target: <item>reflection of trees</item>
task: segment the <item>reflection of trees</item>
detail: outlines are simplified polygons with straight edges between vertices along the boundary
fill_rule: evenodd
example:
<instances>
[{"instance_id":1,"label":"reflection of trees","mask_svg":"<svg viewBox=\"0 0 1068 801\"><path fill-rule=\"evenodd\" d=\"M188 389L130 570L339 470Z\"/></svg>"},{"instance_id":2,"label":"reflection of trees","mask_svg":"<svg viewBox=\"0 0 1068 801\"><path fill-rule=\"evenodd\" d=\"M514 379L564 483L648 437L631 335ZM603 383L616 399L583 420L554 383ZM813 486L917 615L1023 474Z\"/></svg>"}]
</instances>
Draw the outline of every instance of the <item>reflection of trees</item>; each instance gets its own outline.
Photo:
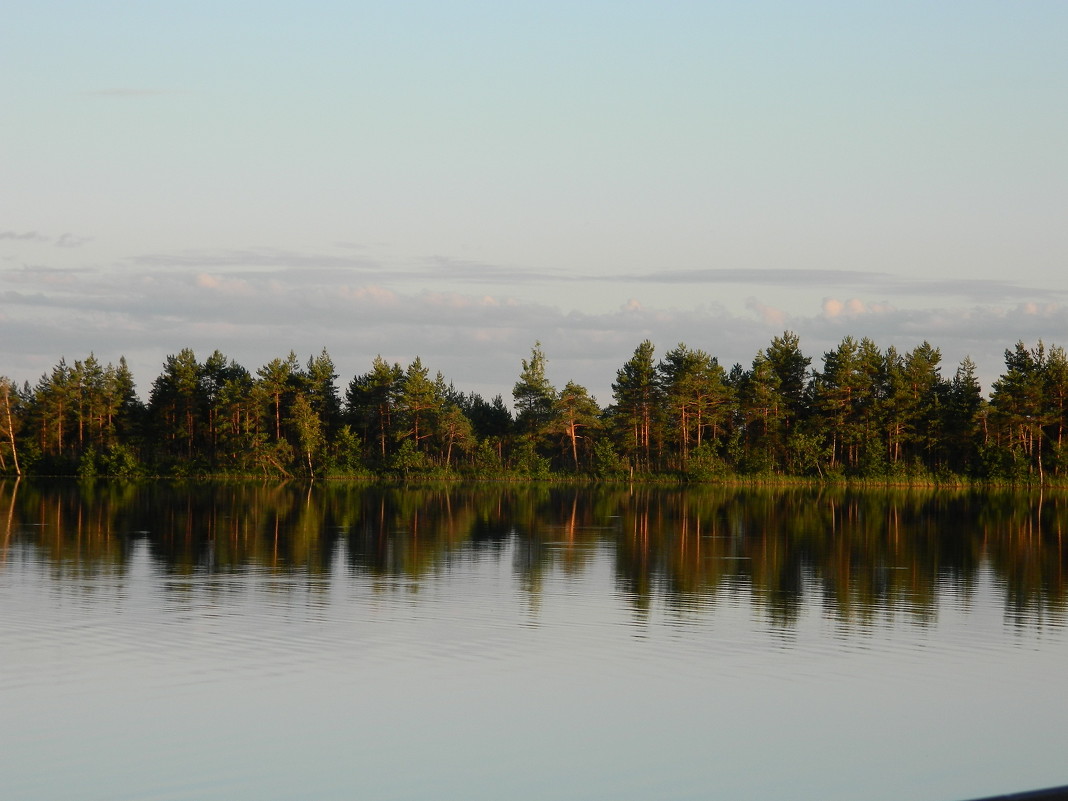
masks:
<instances>
[{"instance_id":1,"label":"reflection of trees","mask_svg":"<svg viewBox=\"0 0 1068 801\"><path fill-rule=\"evenodd\" d=\"M1007 493L997 501L1001 513L985 525L985 548L996 573L1003 582L1006 619L1018 626L1030 624L1064 626L1066 617L1065 538L1067 500L1062 497L1049 498L1039 494L1026 506L1013 503L1012 496Z\"/></svg>"},{"instance_id":2,"label":"reflection of trees","mask_svg":"<svg viewBox=\"0 0 1068 801\"><path fill-rule=\"evenodd\" d=\"M818 592L827 614L844 622L867 624L880 615L905 615L921 624L934 618L940 590L950 589L967 599L973 591L980 565L985 557L1008 588L1007 609L1033 620L1036 608L1050 619L1065 612L1064 563L1061 532L1065 521L1064 499L1037 509L1031 497L1014 493L1002 496L950 491L852 491L840 488L813 490L744 490L656 492L647 497L632 495L619 545L617 570L639 609L648 602L648 595L661 581L666 604L690 607L713 602L724 593L747 586L755 602L763 607L774 625L787 625L794 621L807 592Z\"/></svg>"},{"instance_id":3,"label":"reflection of trees","mask_svg":"<svg viewBox=\"0 0 1068 801\"><path fill-rule=\"evenodd\" d=\"M5 527L13 532L7 541L25 531L33 532L36 547L44 554L46 563L56 579L89 578L96 575L115 575L124 573L129 553L128 540L114 536L116 529L126 524L130 498L124 487L117 485L94 492L91 487L72 484L51 485L23 481L0 483L0 508L5 508L7 520Z\"/></svg>"},{"instance_id":4,"label":"reflection of trees","mask_svg":"<svg viewBox=\"0 0 1068 801\"><path fill-rule=\"evenodd\" d=\"M344 482L261 484L242 482L200 483L0 483L0 513L5 531L4 554L14 541L31 541L58 580L125 572L141 537L156 568L175 577L197 573L235 573L251 569L310 574L326 587L338 556L356 574L371 576L382 589L415 589L424 578L444 572L473 553L499 557L509 554L519 583L536 606L546 576L583 576L598 553L613 552L616 589L641 616L658 604L679 615L692 615L738 594L750 598L774 628L790 628L814 600L834 622L866 626L882 618L905 617L921 624L933 620L944 591L969 599L986 564L1004 593L1007 619L1018 625L1065 625L1066 604L1064 536L1068 520L1068 499L1060 495L934 490L864 491L841 488L665 488L621 485L598 487L497 484L385 487Z\"/></svg>"}]
</instances>

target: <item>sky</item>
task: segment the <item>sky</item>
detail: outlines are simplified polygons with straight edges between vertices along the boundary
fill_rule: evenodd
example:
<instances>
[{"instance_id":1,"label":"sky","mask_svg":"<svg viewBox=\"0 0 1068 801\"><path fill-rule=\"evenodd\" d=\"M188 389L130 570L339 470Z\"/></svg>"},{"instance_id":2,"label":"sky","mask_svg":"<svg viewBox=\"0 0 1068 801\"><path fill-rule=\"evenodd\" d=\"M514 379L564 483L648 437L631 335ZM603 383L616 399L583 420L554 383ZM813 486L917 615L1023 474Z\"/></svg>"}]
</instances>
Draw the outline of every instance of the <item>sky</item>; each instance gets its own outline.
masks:
<instances>
[{"instance_id":1,"label":"sky","mask_svg":"<svg viewBox=\"0 0 1068 801\"><path fill-rule=\"evenodd\" d=\"M553 384L576 380L608 404L615 373L646 338L663 354L680 342L744 366L779 333L794 330L814 368L847 334L906 351L926 340L942 350L945 377L968 355L988 388L1015 342L1068 345L1068 2L599 2L237 2L74 2L9 0L0 27L0 374L33 383L62 357L116 362L124 354L145 397L166 356L190 346L202 360L217 348L252 371L292 350L303 361L327 348L344 387L378 355L405 365L417 356L461 389L509 398L523 360L540 340Z\"/></svg>"}]
</instances>

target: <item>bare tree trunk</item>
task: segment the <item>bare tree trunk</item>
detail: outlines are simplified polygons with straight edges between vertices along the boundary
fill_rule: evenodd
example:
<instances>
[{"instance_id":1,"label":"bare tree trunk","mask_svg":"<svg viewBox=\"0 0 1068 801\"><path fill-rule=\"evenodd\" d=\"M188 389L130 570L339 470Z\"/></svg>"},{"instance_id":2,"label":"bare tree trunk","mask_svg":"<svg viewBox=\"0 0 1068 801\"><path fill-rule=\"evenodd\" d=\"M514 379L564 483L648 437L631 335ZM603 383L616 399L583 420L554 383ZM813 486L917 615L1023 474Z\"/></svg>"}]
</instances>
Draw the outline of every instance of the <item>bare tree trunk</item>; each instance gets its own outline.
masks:
<instances>
[{"instance_id":1,"label":"bare tree trunk","mask_svg":"<svg viewBox=\"0 0 1068 801\"><path fill-rule=\"evenodd\" d=\"M2 386L6 413L6 421L13 460L17 476L21 476L21 471L19 466L11 413L10 392L10 387L5 381Z\"/></svg>"}]
</instances>

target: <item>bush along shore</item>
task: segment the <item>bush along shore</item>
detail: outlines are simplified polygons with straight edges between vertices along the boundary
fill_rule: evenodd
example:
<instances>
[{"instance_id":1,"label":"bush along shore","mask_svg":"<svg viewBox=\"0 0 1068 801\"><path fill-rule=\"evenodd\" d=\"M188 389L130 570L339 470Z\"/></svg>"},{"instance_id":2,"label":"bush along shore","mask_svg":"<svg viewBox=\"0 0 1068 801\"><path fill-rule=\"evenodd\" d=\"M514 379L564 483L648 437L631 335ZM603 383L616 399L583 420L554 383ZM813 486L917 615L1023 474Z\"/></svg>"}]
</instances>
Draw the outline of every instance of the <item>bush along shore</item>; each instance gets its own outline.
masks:
<instances>
[{"instance_id":1,"label":"bush along shore","mask_svg":"<svg viewBox=\"0 0 1068 801\"><path fill-rule=\"evenodd\" d=\"M925 341L906 353L848 336L815 367L792 332L784 332L756 354L750 366L723 367L715 356L680 344L658 357L651 341L642 342L617 372L610 404L602 407L578 381L556 388L546 377L547 357L538 343L520 365L510 402L459 390L440 373L433 375L418 357L406 366L379 358L341 389L332 359L325 350L302 363L292 352L251 372L217 350L201 362L190 348L168 357L143 402L125 361L103 365L92 354L71 364L63 359L33 386L0 377L0 474L145 477L254 476L289 478L357 477L412 480L421 478L714 481L850 481L883 484L960 484L975 483L1068 484L1068 358L1061 347L1019 343L1005 351L1005 370L984 397L971 359L962 360L950 377L943 376L940 350Z\"/></svg>"}]
</instances>

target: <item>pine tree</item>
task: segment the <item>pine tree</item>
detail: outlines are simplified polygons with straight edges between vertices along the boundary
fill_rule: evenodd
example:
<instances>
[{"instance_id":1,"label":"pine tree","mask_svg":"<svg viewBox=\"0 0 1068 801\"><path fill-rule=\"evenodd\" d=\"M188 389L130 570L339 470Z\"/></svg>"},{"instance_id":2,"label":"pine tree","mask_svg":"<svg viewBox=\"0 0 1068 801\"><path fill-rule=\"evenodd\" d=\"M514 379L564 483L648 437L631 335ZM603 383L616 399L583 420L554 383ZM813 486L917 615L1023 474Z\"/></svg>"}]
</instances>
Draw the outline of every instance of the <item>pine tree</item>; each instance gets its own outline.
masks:
<instances>
[{"instance_id":1,"label":"pine tree","mask_svg":"<svg viewBox=\"0 0 1068 801\"><path fill-rule=\"evenodd\" d=\"M656 368L653 361L654 345L646 339L635 350L634 354L617 373L616 381L612 385L615 402L615 416L626 432L625 447L639 469L647 471L653 469L653 459L661 438L661 411L663 407L663 393Z\"/></svg>"},{"instance_id":2,"label":"pine tree","mask_svg":"<svg viewBox=\"0 0 1068 801\"><path fill-rule=\"evenodd\" d=\"M586 388L570 380L560 392L554 404L554 415L549 427L549 432L561 435L571 456L573 467L577 472L580 468L580 445L589 441L589 431L600 427L600 410L594 398L590 396Z\"/></svg>"},{"instance_id":3,"label":"pine tree","mask_svg":"<svg viewBox=\"0 0 1068 801\"><path fill-rule=\"evenodd\" d=\"M388 458L391 443L396 439L394 428L396 414L403 386L404 371L398 363L390 365L379 355L373 360L372 369L367 373L355 377L349 385L346 395L346 413L350 422L361 434L363 439L369 442L377 442L378 456L383 465Z\"/></svg>"},{"instance_id":4,"label":"pine tree","mask_svg":"<svg viewBox=\"0 0 1068 801\"><path fill-rule=\"evenodd\" d=\"M553 414L553 406L556 393L546 376L547 361L539 342L535 342L530 360L522 359L522 368L519 379L513 388L513 395L516 411L516 425L520 432L530 438L535 439L543 433Z\"/></svg>"}]
</instances>

